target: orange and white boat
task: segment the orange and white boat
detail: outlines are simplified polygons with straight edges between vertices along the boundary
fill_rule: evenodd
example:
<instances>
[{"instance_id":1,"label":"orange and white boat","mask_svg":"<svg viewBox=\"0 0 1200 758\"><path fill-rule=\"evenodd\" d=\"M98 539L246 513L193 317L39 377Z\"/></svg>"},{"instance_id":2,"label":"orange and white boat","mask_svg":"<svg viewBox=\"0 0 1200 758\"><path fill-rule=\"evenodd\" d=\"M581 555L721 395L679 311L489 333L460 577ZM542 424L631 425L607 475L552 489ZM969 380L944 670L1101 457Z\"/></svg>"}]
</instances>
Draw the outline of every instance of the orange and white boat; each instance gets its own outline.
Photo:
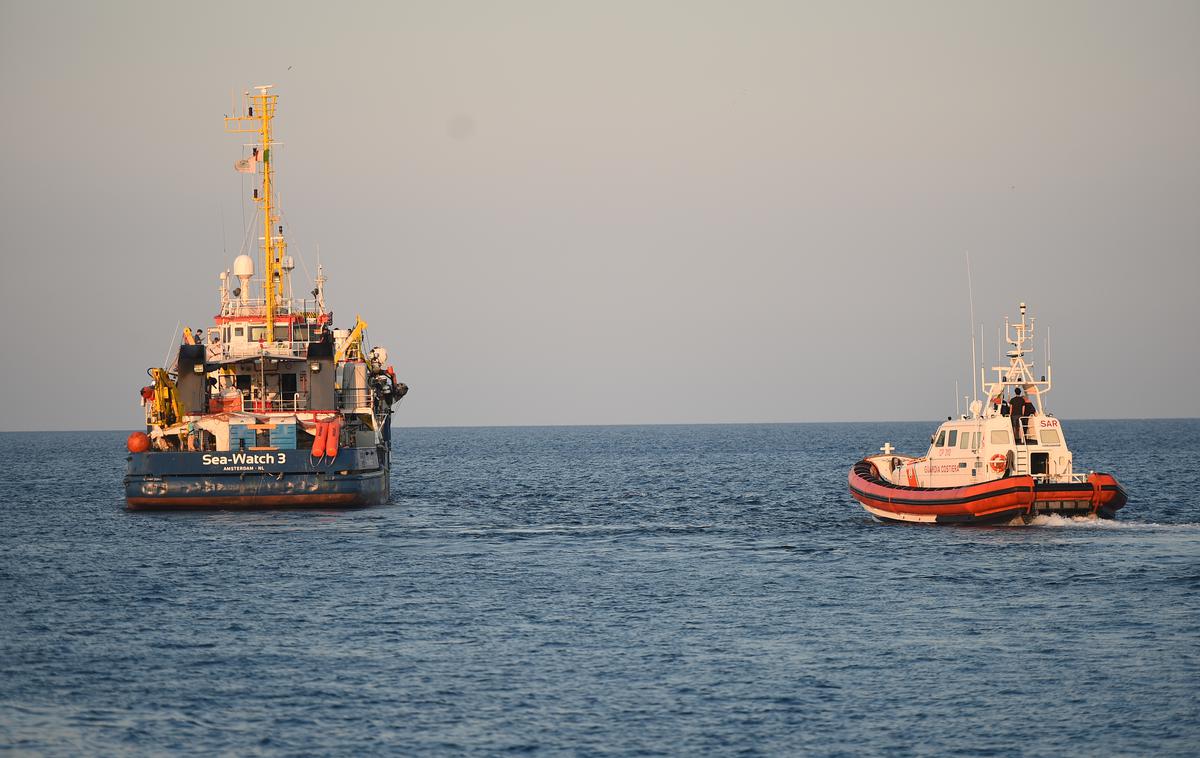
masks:
<instances>
[{"instance_id":1,"label":"orange and white boat","mask_svg":"<svg viewBox=\"0 0 1200 758\"><path fill-rule=\"evenodd\" d=\"M1033 318L1026 320L1026 304L1020 303L1020 323L1005 322L1008 366L993 366L994 381L981 376L987 402L976 399L970 404L969 413L940 424L924 457L896 455L890 443L853 465L848 475L850 494L871 514L882 521L945 524L970 524L1005 522L1048 514L1110 518L1127 502L1126 492L1111 473L1077 472L1062 422L1046 410L1045 399L1052 386L1050 367L1040 379L1034 377L1032 363L1027 359L1034 326Z\"/></svg>"}]
</instances>

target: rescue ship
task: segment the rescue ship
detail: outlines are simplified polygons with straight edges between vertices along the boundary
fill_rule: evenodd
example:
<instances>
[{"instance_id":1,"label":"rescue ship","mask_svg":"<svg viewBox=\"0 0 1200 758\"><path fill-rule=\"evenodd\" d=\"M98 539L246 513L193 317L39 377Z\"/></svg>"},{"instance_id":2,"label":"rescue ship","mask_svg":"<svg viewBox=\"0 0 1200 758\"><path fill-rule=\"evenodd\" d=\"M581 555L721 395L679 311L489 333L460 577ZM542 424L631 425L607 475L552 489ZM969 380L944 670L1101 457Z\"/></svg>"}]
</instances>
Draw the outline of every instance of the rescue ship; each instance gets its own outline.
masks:
<instances>
[{"instance_id":1,"label":"rescue ship","mask_svg":"<svg viewBox=\"0 0 1200 758\"><path fill-rule=\"evenodd\" d=\"M1038 380L1027 357L1033 336L1034 320L1026 318L1026 303L1019 303L1020 322L1005 321L1008 366L994 366L995 379L988 383L986 373L980 377L987 403L974 399L967 413L940 424L924 457L897 456L889 442L880 449L882 454L867 456L852 466L848 476L851 495L873 516L881 521L944 524L971 524L1008 522L1020 519L1027 523L1039 515L1111 517L1128 502L1126 492L1111 473L1077 472L1061 421L1046 410L1045 399L1052 386L1051 369Z\"/></svg>"},{"instance_id":2,"label":"rescue ship","mask_svg":"<svg viewBox=\"0 0 1200 758\"><path fill-rule=\"evenodd\" d=\"M152 382L140 390L146 430L130 434L124 487L128 509L311 507L350 507L385 503L389 494L392 408L408 391L397 379L383 347L368 347L365 322L357 317L351 328L338 329L324 295L327 278L318 264L315 288L298 296L292 289L293 256L288 255L274 178L275 161L273 127L278 97L267 84L245 94L240 114L224 118L228 133L254 135L234 170L255 176L251 193L256 211L246 236L256 228L261 235L261 274L245 249L219 277L219 309L212 326L194 330L185 327L172 366L147 369Z\"/></svg>"}]
</instances>

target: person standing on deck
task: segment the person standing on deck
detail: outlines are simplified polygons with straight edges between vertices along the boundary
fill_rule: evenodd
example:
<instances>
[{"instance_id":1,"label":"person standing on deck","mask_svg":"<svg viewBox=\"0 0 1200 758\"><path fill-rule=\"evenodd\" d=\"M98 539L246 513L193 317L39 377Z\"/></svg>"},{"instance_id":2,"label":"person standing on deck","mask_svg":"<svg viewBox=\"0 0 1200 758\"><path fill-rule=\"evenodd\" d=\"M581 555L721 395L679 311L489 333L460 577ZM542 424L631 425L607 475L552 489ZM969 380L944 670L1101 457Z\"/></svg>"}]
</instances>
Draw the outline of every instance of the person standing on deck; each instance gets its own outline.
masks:
<instances>
[{"instance_id":1,"label":"person standing on deck","mask_svg":"<svg viewBox=\"0 0 1200 758\"><path fill-rule=\"evenodd\" d=\"M1009 403L1010 407L1010 418L1013 431L1014 441L1018 444L1024 444L1022 420L1025 415L1025 408L1028 402L1022 395L1022 389L1018 387L1014 389L1014 396Z\"/></svg>"}]
</instances>

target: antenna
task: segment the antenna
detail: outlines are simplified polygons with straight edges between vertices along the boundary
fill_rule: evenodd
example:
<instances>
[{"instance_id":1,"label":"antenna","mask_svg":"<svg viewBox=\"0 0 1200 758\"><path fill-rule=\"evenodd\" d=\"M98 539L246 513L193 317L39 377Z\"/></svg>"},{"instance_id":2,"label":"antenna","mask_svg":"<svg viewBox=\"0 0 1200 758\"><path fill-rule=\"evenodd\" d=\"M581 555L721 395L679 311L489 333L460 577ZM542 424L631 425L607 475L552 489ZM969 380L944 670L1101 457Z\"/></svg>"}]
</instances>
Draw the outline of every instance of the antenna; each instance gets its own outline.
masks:
<instances>
[{"instance_id":1,"label":"antenna","mask_svg":"<svg viewBox=\"0 0 1200 758\"><path fill-rule=\"evenodd\" d=\"M966 259L968 279L970 313L971 351L972 349L971 362L971 372L973 383L972 401L978 400L978 385L975 379L975 374L974 370L977 364L976 353L976 345L974 335L974 330L975 316L973 298L973 287L970 263L969 251L966 251ZM956 397L958 393L956 387Z\"/></svg>"},{"instance_id":2,"label":"antenna","mask_svg":"<svg viewBox=\"0 0 1200 758\"><path fill-rule=\"evenodd\" d=\"M986 382L985 369L981 358L978 366L980 370L978 376L981 388ZM984 338L984 325L980 322L980 332L979 343L982 347L986 344Z\"/></svg>"},{"instance_id":3,"label":"antenna","mask_svg":"<svg viewBox=\"0 0 1200 758\"><path fill-rule=\"evenodd\" d=\"M1045 339L1046 341L1045 349L1046 357L1046 376L1052 381L1052 373L1050 355L1051 357L1050 346L1050 330L1047 326ZM1048 410L1044 406L1045 401L1042 399L1043 405L1042 411L1047 414Z\"/></svg>"}]
</instances>

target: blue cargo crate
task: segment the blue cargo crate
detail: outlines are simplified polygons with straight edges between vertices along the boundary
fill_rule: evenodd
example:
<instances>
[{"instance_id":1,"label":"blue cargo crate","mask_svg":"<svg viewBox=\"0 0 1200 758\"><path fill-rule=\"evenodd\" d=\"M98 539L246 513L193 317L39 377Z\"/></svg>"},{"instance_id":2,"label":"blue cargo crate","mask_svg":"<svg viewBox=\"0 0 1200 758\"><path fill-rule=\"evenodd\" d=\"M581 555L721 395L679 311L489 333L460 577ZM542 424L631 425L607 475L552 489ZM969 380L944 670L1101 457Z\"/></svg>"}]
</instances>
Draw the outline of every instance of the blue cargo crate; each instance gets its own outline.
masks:
<instances>
[{"instance_id":1,"label":"blue cargo crate","mask_svg":"<svg viewBox=\"0 0 1200 758\"><path fill-rule=\"evenodd\" d=\"M229 426L229 450L234 451L245 449L247 450L253 447L257 446L257 435L256 430L248 428L247 424L231 424Z\"/></svg>"},{"instance_id":2,"label":"blue cargo crate","mask_svg":"<svg viewBox=\"0 0 1200 758\"><path fill-rule=\"evenodd\" d=\"M293 421L292 423L280 423L276 425L274 429L270 430L270 442L271 446L282 450L291 450L296 449L296 425Z\"/></svg>"}]
</instances>

